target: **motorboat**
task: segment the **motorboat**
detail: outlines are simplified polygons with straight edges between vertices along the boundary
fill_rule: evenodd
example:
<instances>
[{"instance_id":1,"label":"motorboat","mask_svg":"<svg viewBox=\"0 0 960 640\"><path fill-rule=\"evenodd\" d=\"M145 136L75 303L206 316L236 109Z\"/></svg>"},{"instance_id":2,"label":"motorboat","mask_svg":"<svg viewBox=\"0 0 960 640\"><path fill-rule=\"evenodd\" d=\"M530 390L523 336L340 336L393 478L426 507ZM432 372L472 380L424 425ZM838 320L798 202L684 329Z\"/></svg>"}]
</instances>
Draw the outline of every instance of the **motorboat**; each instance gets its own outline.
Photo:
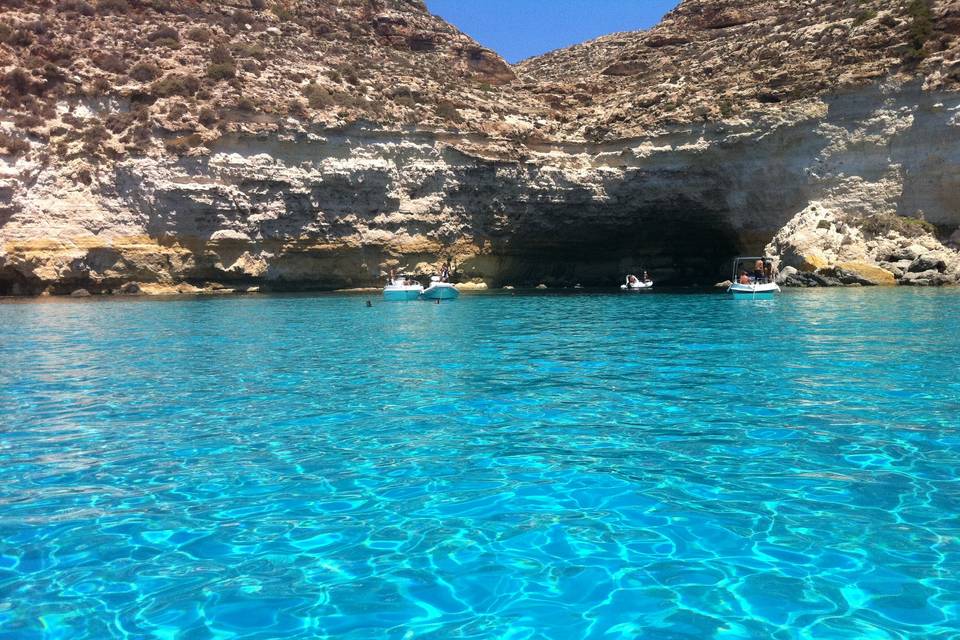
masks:
<instances>
[{"instance_id":1,"label":"motorboat","mask_svg":"<svg viewBox=\"0 0 960 640\"><path fill-rule=\"evenodd\" d=\"M431 279L431 285L422 291L421 298L429 300L443 300L454 299L459 296L459 292L453 284L447 282L443 282L439 276L433 276Z\"/></svg>"},{"instance_id":2,"label":"motorboat","mask_svg":"<svg viewBox=\"0 0 960 640\"><path fill-rule=\"evenodd\" d=\"M782 291L773 279L773 260L765 257L738 257L734 262L731 283L727 290L735 299L772 299L774 295Z\"/></svg>"},{"instance_id":3,"label":"motorboat","mask_svg":"<svg viewBox=\"0 0 960 640\"><path fill-rule=\"evenodd\" d=\"M642 280L634 275L627 275L625 284L620 285L621 290L630 291L639 291L652 289L654 284L653 280L647 279Z\"/></svg>"},{"instance_id":4,"label":"motorboat","mask_svg":"<svg viewBox=\"0 0 960 640\"><path fill-rule=\"evenodd\" d=\"M423 286L418 282L407 276L401 275L394 278L383 290L383 296L386 301L408 301L417 300L424 291Z\"/></svg>"}]
</instances>

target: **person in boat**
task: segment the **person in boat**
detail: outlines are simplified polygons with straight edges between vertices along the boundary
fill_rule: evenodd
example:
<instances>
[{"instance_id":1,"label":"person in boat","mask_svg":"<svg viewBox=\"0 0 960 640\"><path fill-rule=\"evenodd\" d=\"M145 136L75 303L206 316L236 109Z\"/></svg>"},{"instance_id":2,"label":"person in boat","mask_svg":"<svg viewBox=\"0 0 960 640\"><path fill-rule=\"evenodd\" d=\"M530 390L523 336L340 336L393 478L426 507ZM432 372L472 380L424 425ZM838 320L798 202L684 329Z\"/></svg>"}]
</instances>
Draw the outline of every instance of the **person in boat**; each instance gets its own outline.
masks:
<instances>
[{"instance_id":1,"label":"person in boat","mask_svg":"<svg viewBox=\"0 0 960 640\"><path fill-rule=\"evenodd\" d=\"M648 272L644 270L642 275L643 277L643 282L650 282L650 278Z\"/></svg>"},{"instance_id":2,"label":"person in boat","mask_svg":"<svg viewBox=\"0 0 960 640\"><path fill-rule=\"evenodd\" d=\"M764 282L764 264L763 260L757 260L755 264L753 275L755 283L760 284Z\"/></svg>"},{"instance_id":3,"label":"person in boat","mask_svg":"<svg viewBox=\"0 0 960 640\"><path fill-rule=\"evenodd\" d=\"M394 269L390 269L389 272L389 284L393 284L393 283L395 279L395 274Z\"/></svg>"},{"instance_id":4,"label":"person in boat","mask_svg":"<svg viewBox=\"0 0 960 640\"><path fill-rule=\"evenodd\" d=\"M632 275L628 275L627 280L627 284L632 287L638 284L638 280L636 276Z\"/></svg>"},{"instance_id":5,"label":"person in boat","mask_svg":"<svg viewBox=\"0 0 960 640\"><path fill-rule=\"evenodd\" d=\"M448 282L450 275L450 262L445 262L440 270L440 278L441 282Z\"/></svg>"},{"instance_id":6,"label":"person in boat","mask_svg":"<svg viewBox=\"0 0 960 640\"><path fill-rule=\"evenodd\" d=\"M739 284L746 285L752 284L750 278L745 270L741 270L741 274L739 280Z\"/></svg>"},{"instance_id":7,"label":"person in boat","mask_svg":"<svg viewBox=\"0 0 960 640\"><path fill-rule=\"evenodd\" d=\"M766 262L764 265L764 278L766 283L774 282L775 277L773 270L773 266L771 262Z\"/></svg>"}]
</instances>

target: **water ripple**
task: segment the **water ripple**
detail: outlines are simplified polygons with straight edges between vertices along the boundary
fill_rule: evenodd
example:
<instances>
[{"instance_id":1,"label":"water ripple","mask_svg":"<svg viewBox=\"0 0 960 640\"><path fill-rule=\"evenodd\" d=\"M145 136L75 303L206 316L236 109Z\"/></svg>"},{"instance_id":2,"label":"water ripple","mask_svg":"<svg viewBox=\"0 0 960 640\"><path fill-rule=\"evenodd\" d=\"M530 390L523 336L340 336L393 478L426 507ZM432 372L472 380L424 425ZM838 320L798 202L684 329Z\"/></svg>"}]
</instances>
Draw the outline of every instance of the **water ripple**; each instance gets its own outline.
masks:
<instances>
[{"instance_id":1,"label":"water ripple","mask_svg":"<svg viewBox=\"0 0 960 640\"><path fill-rule=\"evenodd\" d=\"M717 295L475 295L444 305L378 303L368 310L360 297L335 296L165 301L98 300L0 305L0 639L65 638L772 638L960 638L960 294L948 291L790 291L774 302L738 303Z\"/></svg>"}]
</instances>

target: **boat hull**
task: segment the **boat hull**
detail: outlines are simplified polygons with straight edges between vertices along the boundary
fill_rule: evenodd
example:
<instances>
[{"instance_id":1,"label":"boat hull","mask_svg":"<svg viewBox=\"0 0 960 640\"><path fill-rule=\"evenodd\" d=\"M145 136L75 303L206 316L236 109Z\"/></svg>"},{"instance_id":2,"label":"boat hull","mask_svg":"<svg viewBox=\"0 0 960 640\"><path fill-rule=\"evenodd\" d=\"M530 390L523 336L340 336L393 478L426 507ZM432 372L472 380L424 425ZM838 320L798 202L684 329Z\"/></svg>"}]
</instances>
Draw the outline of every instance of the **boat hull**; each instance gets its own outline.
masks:
<instances>
[{"instance_id":1,"label":"boat hull","mask_svg":"<svg viewBox=\"0 0 960 640\"><path fill-rule=\"evenodd\" d=\"M780 287L774 283L758 284L746 284L734 283L728 288L728 292L736 299L772 299L775 295L781 291Z\"/></svg>"},{"instance_id":2,"label":"boat hull","mask_svg":"<svg viewBox=\"0 0 960 640\"><path fill-rule=\"evenodd\" d=\"M384 301L393 302L413 301L418 299L423 291L422 287L414 287L392 288L387 287L383 292Z\"/></svg>"},{"instance_id":3,"label":"boat hull","mask_svg":"<svg viewBox=\"0 0 960 640\"><path fill-rule=\"evenodd\" d=\"M628 291L647 291L652 289L654 284L651 280L646 282L642 282L635 285L621 285L621 290Z\"/></svg>"},{"instance_id":4,"label":"boat hull","mask_svg":"<svg viewBox=\"0 0 960 640\"><path fill-rule=\"evenodd\" d=\"M428 300L443 300L454 299L459 296L459 291L452 285L448 283L434 283L425 290L424 290L421 297Z\"/></svg>"}]
</instances>

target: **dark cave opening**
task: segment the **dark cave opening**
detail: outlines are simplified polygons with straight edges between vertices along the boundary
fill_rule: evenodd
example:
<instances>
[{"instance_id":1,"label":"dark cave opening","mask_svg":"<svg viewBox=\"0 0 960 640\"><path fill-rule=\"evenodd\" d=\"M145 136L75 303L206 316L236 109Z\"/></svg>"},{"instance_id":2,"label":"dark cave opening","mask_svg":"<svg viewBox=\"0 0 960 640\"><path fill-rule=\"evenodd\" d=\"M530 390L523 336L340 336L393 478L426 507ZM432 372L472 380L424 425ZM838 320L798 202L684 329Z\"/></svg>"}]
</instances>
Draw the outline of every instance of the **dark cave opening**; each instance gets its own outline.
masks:
<instances>
[{"instance_id":1,"label":"dark cave opening","mask_svg":"<svg viewBox=\"0 0 960 640\"><path fill-rule=\"evenodd\" d=\"M494 244L494 254L501 260L495 285L534 286L541 283L550 286L606 287L620 284L626 275L646 270L655 281L667 286L708 286L729 277L729 265L742 249L741 235L731 226L726 212L708 210L701 207L663 207L614 213L556 217L567 222L550 229L532 233L520 231Z\"/></svg>"},{"instance_id":2,"label":"dark cave opening","mask_svg":"<svg viewBox=\"0 0 960 640\"><path fill-rule=\"evenodd\" d=\"M41 284L37 281L31 281L15 270L9 267L0 268L0 297L11 296L38 295L42 289Z\"/></svg>"}]
</instances>

